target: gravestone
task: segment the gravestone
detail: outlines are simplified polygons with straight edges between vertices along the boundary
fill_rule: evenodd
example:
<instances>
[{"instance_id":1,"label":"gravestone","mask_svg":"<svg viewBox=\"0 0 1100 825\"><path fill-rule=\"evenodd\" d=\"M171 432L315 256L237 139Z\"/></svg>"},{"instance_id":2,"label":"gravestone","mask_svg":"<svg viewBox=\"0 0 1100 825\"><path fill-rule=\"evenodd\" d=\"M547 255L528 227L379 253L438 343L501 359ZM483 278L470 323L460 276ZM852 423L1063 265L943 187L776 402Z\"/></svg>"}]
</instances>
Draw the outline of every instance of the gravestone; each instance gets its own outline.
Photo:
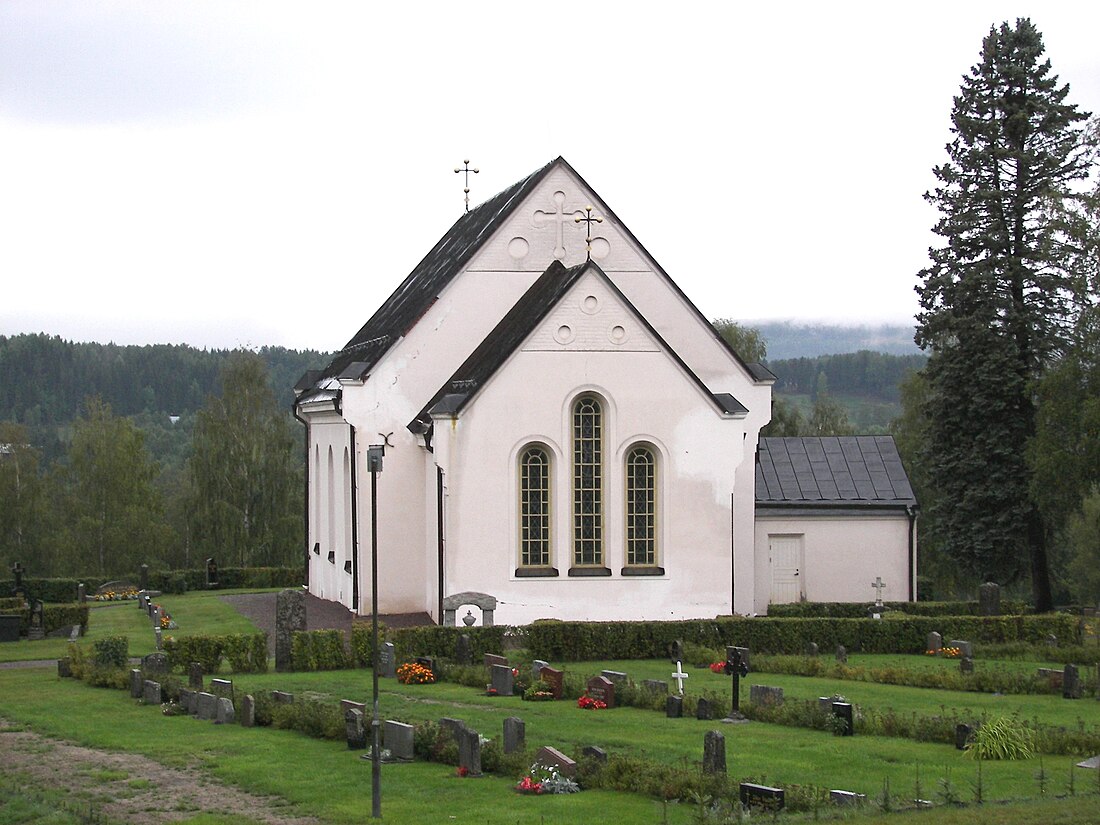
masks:
<instances>
[{"instance_id":1,"label":"gravestone","mask_svg":"<svg viewBox=\"0 0 1100 825\"><path fill-rule=\"evenodd\" d=\"M858 806L866 803L866 795L850 791L833 789L835 790L830 790L830 801L834 804L840 806Z\"/></svg>"},{"instance_id":2,"label":"gravestone","mask_svg":"<svg viewBox=\"0 0 1100 825\"><path fill-rule=\"evenodd\" d=\"M982 616L993 616L1000 615L1001 611L1000 604L1000 589L999 585L993 582L987 582L979 586L979 614Z\"/></svg>"},{"instance_id":3,"label":"gravestone","mask_svg":"<svg viewBox=\"0 0 1100 825\"><path fill-rule=\"evenodd\" d=\"M393 643L389 642L384 642L379 647L379 678L396 678L396 668L395 647Z\"/></svg>"},{"instance_id":4,"label":"gravestone","mask_svg":"<svg viewBox=\"0 0 1100 825\"><path fill-rule=\"evenodd\" d=\"M523 720L517 717L509 717L504 719L503 724L503 748L505 754L509 754L518 750L523 750L525 746L525 724Z\"/></svg>"},{"instance_id":5,"label":"gravestone","mask_svg":"<svg viewBox=\"0 0 1100 825\"><path fill-rule=\"evenodd\" d=\"M615 683L606 677L602 675L590 678L586 685L586 693L592 698L604 702L609 710L615 707Z\"/></svg>"},{"instance_id":6,"label":"gravestone","mask_svg":"<svg viewBox=\"0 0 1100 825\"><path fill-rule=\"evenodd\" d=\"M468 777L478 777L482 775L481 760L481 746L479 732L464 726L454 732L458 744L459 756L459 767L466 769Z\"/></svg>"},{"instance_id":7,"label":"gravestone","mask_svg":"<svg viewBox=\"0 0 1100 825\"><path fill-rule=\"evenodd\" d=\"M960 657L973 658L973 647L972 642L965 640L953 640L949 643L949 647L956 648L958 649L958 654Z\"/></svg>"},{"instance_id":8,"label":"gravestone","mask_svg":"<svg viewBox=\"0 0 1100 825\"><path fill-rule=\"evenodd\" d=\"M628 681L628 677L626 673L617 671L607 670L603 670L601 673L602 676L613 682L617 685L626 685Z\"/></svg>"},{"instance_id":9,"label":"gravestone","mask_svg":"<svg viewBox=\"0 0 1100 825\"><path fill-rule=\"evenodd\" d=\"M348 750L365 750L367 746L367 728L364 722L364 712L357 708L348 708L345 712L345 731Z\"/></svg>"},{"instance_id":10,"label":"gravestone","mask_svg":"<svg viewBox=\"0 0 1100 825\"><path fill-rule=\"evenodd\" d=\"M462 634L457 637L456 644L455 659L457 664L464 666L470 665L472 661L471 642L470 638L468 634Z\"/></svg>"},{"instance_id":11,"label":"gravestone","mask_svg":"<svg viewBox=\"0 0 1100 825\"><path fill-rule=\"evenodd\" d=\"M146 704L159 705L162 703L162 693L160 683L152 680L145 680L143 684L143 699Z\"/></svg>"},{"instance_id":12,"label":"gravestone","mask_svg":"<svg viewBox=\"0 0 1100 825\"><path fill-rule=\"evenodd\" d=\"M158 651L163 650L163 629L158 625L154 627L155 639L155 646Z\"/></svg>"},{"instance_id":13,"label":"gravestone","mask_svg":"<svg viewBox=\"0 0 1100 825\"><path fill-rule=\"evenodd\" d=\"M189 681L188 686L194 690L202 690L203 684L204 670L201 663L195 662L191 662L189 670Z\"/></svg>"},{"instance_id":14,"label":"gravestone","mask_svg":"<svg viewBox=\"0 0 1100 825\"><path fill-rule=\"evenodd\" d=\"M164 674L168 673L169 667L167 656L161 652L156 652L147 655L142 658L141 663L142 670L147 674L155 673Z\"/></svg>"},{"instance_id":15,"label":"gravestone","mask_svg":"<svg viewBox=\"0 0 1100 825\"><path fill-rule=\"evenodd\" d=\"M811 657L817 657L819 654L819 648L818 644L813 642L809 642L806 647L805 655Z\"/></svg>"},{"instance_id":16,"label":"gravestone","mask_svg":"<svg viewBox=\"0 0 1100 825\"><path fill-rule=\"evenodd\" d=\"M583 747L582 756L593 760L602 764L607 764L608 756L605 750L597 746L590 746Z\"/></svg>"},{"instance_id":17,"label":"gravestone","mask_svg":"<svg viewBox=\"0 0 1100 825\"><path fill-rule=\"evenodd\" d=\"M235 720L235 712L233 703L229 698L219 697L216 700L216 713L215 724L232 724Z\"/></svg>"},{"instance_id":18,"label":"gravestone","mask_svg":"<svg viewBox=\"0 0 1100 825\"><path fill-rule=\"evenodd\" d=\"M21 616L13 614L11 615L0 615L0 642L18 642L20 638Z\"/></svg>"},{"instance_id":19,"label":"gravestone","mask_svg":"<svg viewBox=\"0 0 1100 825\"><path fill-rule=\"evenodd\" d=\"M748 661L744 658L747 654L747 649L734 646L727 646L726 652L727 660L724 667L724 674L731 676L731 708L728 716L722 721L726 723L743 723L749 721L740 710L740 679L748 674L749 670Z\"/></svg>"},{"instance_id":20,"label":"gravestone","mask_svg":"<svg viewBox=\"0 0 1100 825\"><path fill-rule=\"evenodd\" d=\"M77 599L78 603L83 604L87 602L87 589L85 583L82 582L78 583L77 595Z\"/></svg>"},{"instance_id":21,"label":"gravestone","mask_svg":"<svg viewBox=\"0 0 1100 825\"><path fill-rule=\"evenodd\" d=\"M564 672L553 668L549 666L544 666L540 672L540 679L550 686L554 699L559 700L563 698L564 684Z\"/></svg>"},{"instance_id":22,"label":"gravestone","mask_svg":"<svg viewBox=\"0 0 1100 825\"><path fill-rule=\"evenodd\" d=\"M10 569L13 575L14 581L14 585L11 591L11 596L20 599L26 600L26 592L23 583L23 574L26 572L20 562L16 561Z\"/></svg>"},{"instance_id":23,"label":"gravestone","mask_svg":"<svg viewBox=\"0 0 1100 825\"><path fill-rule=\"evenodd\" d=\"M972 674L974 671L973 659L969 657L964 657L960 659L960 672L964 674Z\"/></svg>"},{"instance_id":24,"label":"gravestone","mask_svg":"<svg viewBox=\"0 0 1100 825\"><path fill-rule=\"evenodd\" d=\"M720 731L713 730L706 733L704 737L703 770L704 774L723 774L727 773L725 740L724 736Z\"/></svg>"},{"instance_id":25,"label":"gravestone","mask_svg":"<svg viewBox=\"0 0 1100 825\"><path fill-rule=\"evenodd\" d=\"M531 680L534 682L540 680L541 676L541 672L544 667L549 667L549 663L543 660L535 659L532 663Z\"/></svg>"},{"instance_id":26,"label":"gravestone","mask_svg":"<svg viewBox=\"0 0 1100 825\"><path fill-rule=\"evenodd\" d=\"M642 684L643 688L649 693L656 695L657 694L668 694L668 684L666 681L650 679L645 679Z\"/></svg>"},{"instance_id":27,"label":"gravestone","mask_svg":"<svg viewBox=\"0 0 1100 825\"><path fill-rule=\"evenodd\" d=\"M785 806L785 793L784 789L751 783L740 783L739 788L740 799L742 806L749 808L757 807L773 811L782 810Z\"/></svg>"},{"instance_id":28,"label":"gravestone","mask_svg":"<svg viewBox=\"0 0 1100 825\"><path fill-rule=\"evenodd\" d=\"M31 608L30 623L27 637L28 641L35 641L45 639L44 610L44 603L39 599L35 599Z\"/></svg>"},{"instance_id":29,"label":"gravestone","mask_svg":"<svg viewBox=\"0 0 1100 825\"><path fill-rule=\"evenodd\" d=\"M683 714L683 697L678 695L670 695L666 697L666 718L682 718Z\"/></svg>"},{"instance_id":30,"label":"gravestone","mask_svg":"<svg viewBox=\"0 0 1100 825\"><path fill-rule=\"evenodd\" d=\"M844 723L843 729L841 735L846 737L854 735L854 710L851 703L843 702L831 702L833 716Z\"/></svg>"},{"instance_id":31,"label":"gravestone","mask_svg":"<svg viewBox=\"0 0 1100 825\"><path fill-rule=\"evenodd\" d=\"M439 725L441 729L449 731L457 743L459 732L466 729L465 723L461 720L449 717L444 717L439 720Z\"/></svg>"},{"instance_id":32,"label":"gravestone","mask_svg":"<svg viewBox=\"0 0 1100 825\"><path fill-rule=\"evenodd\" d=\"M1048 647L1058 647L1058 637L1052 633L1047 635L1045 642Z\"/></svg>"},{"instance_id":33,"label":"gravestone","mask_svg":"<svg viewBox=\"0 0 1100 825\"><path fill-rule=\"evenodd\" d=\"M188 688L180 688L179 693L179 704L182 709L189 714L193 711L193 707L195 692Z\"/></svg>"},{"instance_id":34,"label":"gravestone","mask_svg":"<svg viewBox=\"0 0 1100 825\"><path fill-rule=\"evenodd\" d=\"M57 669L59 678L72 678L71 660L68 656L57 660Z\"/></svg>"},{"instance_id":35,"label":"gravestone","mask_svg":"<svg viewBox=\"0 0 1100 825\"><path fill-rule=\"evenodd\" d=\"M713 716L713 709L710 700L704 698L700 698L697 703L696 708L696 718L700 720L710 720Z\"/></svg>"},{"instance_id":36,"label":"gravestone","mask_svg":"<svg viewBox=\"0 0 1100 825\"><path fill-rule=\"evenodd\" d=\"M144 673L139 669L130 669L130 692L131 698L137 699L143 697L144 687Z\"/></svg>"},{"instance_id":37,"label":"gravestone","mask_svg":"<svg viewBox=\"0 0 1100 825\"><path fill-rule=\"evenodd\" d=\"M848 651L844 645L838 645L835 654L835 660L839 663L846 664L848 660Z\"/></svg>"},{"instance_id":38,"label":"gravestone","mask_svg":"<svg viewBox=\"0 0 1100 825\"><path fill-rule=\"evenodd\" d=\"M483 659L483 663L486 668L490 668L496 665L508 666L509 664L508 659L502 655L492 654L484 654Z\"/></svg>"},{"instance_id":39,"label":"gravestone","mask_svg":"<svg viewBox=\"0 0 1100 825\"><path fill-rule=\"evenodd\" d=\"M971 738L975 731L975 726L963 723L957 723L955 730L955 746L957 750L966 750Z\"/></svg>"},{"instance_id":40,"label":"gravestone","mask_svg":"<svg viewBox=\"0 0 1100 825\"><path fill-rule=\"evenodd\" d=\"M1078 666L1071 664L1066 664L1064 668L1062 691L1063 698L1068 699L1078 699L1082 698L1083 692L1082 685L1080 680Z\"/></svg>"},{"instance_id":41,"label":"gravestone","mask_svg":"<svg viewBox=\"0 0 1100 825\"><path fill-rule=\"evenodd\" d=\"M242 697L241 704L241 716L240 723L242 727L251 727L255 726L255 702L254 698L251 694L247 694Z\"/></svg>"},{"instance_id":42,"label":"gravestone","mask_svg":"<svg viewBox=\"0 0 1100 825\"><path fill-rule=\"evenodd\" d=\"M272 691L271 696L274 703L279 704L290 704L294 702L295 698L293 693L281 691Z\"/></svg>"},{"instance_id":43,"label":"gravestone","mask_svg":"<svg viewBox=\"0 0 1100 825\"><path fill-rule=\"evenodd\" d=\"M413 725L390 720L386 720L384 724L384 745L390 752L392 760L404 762L411 762L414 758L414 737L415 729Z\"/></svg>"},{"instance_id":44,"label":"gravestone","mask_svg":"<svg viewBox=\"0 0 1100 825\"><path fill-rule=\"evenodd\" d=\"M1047 668L1040 668L1036 671L1039 678L1047 680L1049 686L1052 690L1056 690L1060 692L1063 686L1064 676L1064 671Z\"/></svg>"},{"instance_id":45,"label":"gravestone","mask_svg":"<svg viewBox=\"0 0 1100 825\"><path fill-rule=\"evenodd\" d=\"M676 671L671 674L671 678L677 683L677 693L682 696L684 695L684 689L683 684L690 676L682 671L682 661L676 661Z\"/></svg>"},{"instance_id":46,"label":"gravestone","mask_svg":"<svg viewBox=\"0 0 1100 825\"><path fill-rule=\"evenodd\" d=\"M206 587L211 589L219 586L218 566L214 558L206 558Z\"/></svg>"},{"instance_id":47,"label":"gravestone","mask_svg":"<svg viewBox=\"0 0 1100 825\"><path fill-rule=\"evenodd\" d=\"M352 709L357 709L363 712L366 717L367 712L366 703L355 702L354 700L342 699L340 703L341 712L346 713L347 710Z\"/></svg>"},{"instance_id":48,"label":"gravestone","mask_svg":"<svg viewBox=\"0 0 1100 825\"><path fill-rule=\"evenodd\" d=\"M547 768L554 768L563 776L570 778L576 775L576 762L554 747L544 746L535 754L534 763Z\"/></svg>"},{"instance_id":49,"label":"gravestone","mask_svg":"<svg viewBox=\"0 0 1100 825\"><path fill-rule=\"evenodd\" d=\"M491 671L491 679L490 690L497 695L504 696L512 696L514 685L514 675L510 666L497 664L492 666Z\"/></svg>"},{"instance_id":50,"label":"gravestone","mask_svg":"<svg viewBox=\"0 0 1100 825\"><path fill-rule=\"evenodd\" d=\"M414 662L420 665L435 675L437 671L437 667L436 658L429 656L415 657Z\"/></svg>"},{"instance_id":51,"label":"gravestone","mask_svg":"<svg viewBox=\"0 0 1100 825\"><path fill-rule=\"evenodd\" d=\"M939 654L943 647L943 640L942 636L939 632L933 631L928 634L926 638L926 650L934 653Z\"/></svg>"},{"instance_id":52,"label":"gravestone","mask_svg":"<svg viewBox=\"0 0 1100 825\"><path fill-rule=\"evenodd\" d=\"M306 617L305 592L300 589L284 589L278 593L276 601L275 632L275 665L277 671L288 671L292 669L292 647L293 633L307 630Z\"/></svg>"},{"instance_id":53,"label":"gravestone","mask_svg":"<svg viewBox=\"0 0 1100 825\"><path fill-rule=\"evenodd\" d=\"M193 703L194 713L200 720L209 721L213 720L217 717L218 699L214 694L206 692L198 692Z\"/></svg>"},{"instance_id":54,"label":"gravestone","mask_svg":"<svg viewBox=\"0 0 1100 825\"><path fill-rule=\"evenodd\" d=\"M767 706L777 706L784 704L784 693L782 688L755 684L750 687L750 700L754 705Z\"/></svg>"},{"instance_id":55,"label":"gravestone","mask_svg":"<svg viewBox=\"0 0 1100 825\"><path fill-rule=\"evenodd\" d=\"M231 680L223 679L211 679L209 692L221 698L222 697L230 699L231 702L234 697L233 684Z\"/></svg>"},{"instance_id":56,"label":"gravestone","mask_svg":"<svg viewBox=\"0 0 1100 825\"><path fill-rule=\"evenodd\" d=\"M684 657L682 640L675 640L669 644L669 654L671 663L682 662Z\"/></svg>"}]
</instances>

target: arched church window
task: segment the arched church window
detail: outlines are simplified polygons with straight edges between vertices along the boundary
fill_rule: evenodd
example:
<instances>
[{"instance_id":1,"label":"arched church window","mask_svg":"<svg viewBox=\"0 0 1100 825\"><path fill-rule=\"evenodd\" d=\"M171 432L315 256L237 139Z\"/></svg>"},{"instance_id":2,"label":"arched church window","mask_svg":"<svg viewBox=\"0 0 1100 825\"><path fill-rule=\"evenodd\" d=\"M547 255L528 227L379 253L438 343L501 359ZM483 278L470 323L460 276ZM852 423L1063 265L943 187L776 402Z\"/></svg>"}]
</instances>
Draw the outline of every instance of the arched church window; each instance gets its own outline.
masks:
<instances>
[{"instance_id":1,"label":"arched church window","mask_svg":"<svg viewBox=\"0 0 1100 825\"><path fill-rule=\"evenodd\" d=\"M573 409L573 512L574 532L573 547L574 557L573 562L575 567L594 567L603 565L603 443L603 413L599 399L586 395L576 402Z\"/></svg>"},{"instance_id":2,"label":"arched church window","mask_svg":"<svg viewBox=\"0 0 1100 825\"><path fill-rule=\"evenodd\" d=\"M626 459L625 473L626 479L625 501L626 529L626 565L636 567L654 567L657 563L657 463L653 450L642 444L629 449Z\"/></svg>"},{"instance_id":3,"label":"arched church window","mask_svg":"<svg viewBox=\"0 0 1100 825\"><path fill-rule=\"evenodd\" d=\"M520 507L520 567L550 567L551 533L550 457L544 448L535 445L527 448L521 453L519 465Z\"/></svg>"}]
</instances>

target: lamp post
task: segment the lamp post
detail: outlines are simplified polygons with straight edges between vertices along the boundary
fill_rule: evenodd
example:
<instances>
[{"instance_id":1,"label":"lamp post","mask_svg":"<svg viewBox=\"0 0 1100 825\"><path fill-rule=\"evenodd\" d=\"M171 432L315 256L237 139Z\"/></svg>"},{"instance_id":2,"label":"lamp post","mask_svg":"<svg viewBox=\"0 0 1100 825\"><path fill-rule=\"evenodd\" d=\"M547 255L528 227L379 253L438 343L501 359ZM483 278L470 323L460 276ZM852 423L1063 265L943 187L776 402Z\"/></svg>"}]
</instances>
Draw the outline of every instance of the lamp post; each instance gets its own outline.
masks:
<instances>
[{"instance_id":1,"label":"lamp post","mask_svg":"<svg viewBox=\"0 0 1100 825\"><path fill-rule=\"evenodd\" d=\"M372 737L372 818L381 819L381 781L379 691L378 675L379 665L378 610L378 541L377 518L377 476L382 470L384 445L372 445L368 448L367 459L367 467L371 477L371 560L372 582L372 638L373 654L372 661L373 713L371 725Z\"/></svg>"}]
</instances>

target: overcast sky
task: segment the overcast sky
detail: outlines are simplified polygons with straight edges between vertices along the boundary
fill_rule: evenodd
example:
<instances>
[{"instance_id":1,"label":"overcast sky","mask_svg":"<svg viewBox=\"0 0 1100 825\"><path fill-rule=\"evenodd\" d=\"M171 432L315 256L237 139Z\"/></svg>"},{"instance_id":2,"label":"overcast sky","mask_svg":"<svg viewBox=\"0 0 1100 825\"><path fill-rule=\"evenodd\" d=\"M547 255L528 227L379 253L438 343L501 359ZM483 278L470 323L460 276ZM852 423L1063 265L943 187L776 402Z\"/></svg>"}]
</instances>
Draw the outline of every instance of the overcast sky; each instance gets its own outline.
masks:
<instances>
[{"instance_id":1,"label":"overcast sky","mask_svg":"<svg viewBox=\"0 0 1100 825\"><path fill-rule=\"evenodd\" d=\"M1052 65L1081 109L1100 113L1100 2L773 3L325 3L0 0L0 334L42 331L81 341L339 349L463 211L462 181L452 170L467 157L482 171L470 183L476 204L561 154L580 172L708 317L909 323L916 308L915 275L925 264L935 212L921 199L945 153L952 99L991 25L1028 15L1042 32Z\"/></svg>"}]
</instances>

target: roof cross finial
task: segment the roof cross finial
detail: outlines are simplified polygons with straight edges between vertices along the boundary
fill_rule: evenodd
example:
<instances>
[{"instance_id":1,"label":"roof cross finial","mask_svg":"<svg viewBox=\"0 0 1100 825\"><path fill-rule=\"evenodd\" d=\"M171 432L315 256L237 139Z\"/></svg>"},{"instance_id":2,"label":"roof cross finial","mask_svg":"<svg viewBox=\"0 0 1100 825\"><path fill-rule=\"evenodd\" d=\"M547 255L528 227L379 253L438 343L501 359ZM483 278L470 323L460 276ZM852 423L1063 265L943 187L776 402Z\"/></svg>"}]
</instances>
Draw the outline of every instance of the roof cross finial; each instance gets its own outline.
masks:
<instances>
[{"instance_id":1,"label":"roof cross finial","mask_svg":"<svg viewBox=\"0 0 1100 825\"><path fill-rule=\"evenodd\" d=\"M586 225L586 240L587 260L591 261L591 242L592 240L591 231L593 223L602 223L603 219L592 215L593 207L589 205L585 207L585 215L579 215L574 219L577 224L584 222Z\"/></svg>"},{"instance_id":2,"label":"roof cross finial","mask_svg":"<svg viewBox=\"0 0 1100 825\"><path fill-rule=\"evenodd\" d=\"M465 201L465 211L469 212L469 173L478 174L480 169L469 167L470 161L467 159L463 161L464 166L455 168L454 173L464 173L465 177L464 185Z\"/></svg>"}]
</instances>

